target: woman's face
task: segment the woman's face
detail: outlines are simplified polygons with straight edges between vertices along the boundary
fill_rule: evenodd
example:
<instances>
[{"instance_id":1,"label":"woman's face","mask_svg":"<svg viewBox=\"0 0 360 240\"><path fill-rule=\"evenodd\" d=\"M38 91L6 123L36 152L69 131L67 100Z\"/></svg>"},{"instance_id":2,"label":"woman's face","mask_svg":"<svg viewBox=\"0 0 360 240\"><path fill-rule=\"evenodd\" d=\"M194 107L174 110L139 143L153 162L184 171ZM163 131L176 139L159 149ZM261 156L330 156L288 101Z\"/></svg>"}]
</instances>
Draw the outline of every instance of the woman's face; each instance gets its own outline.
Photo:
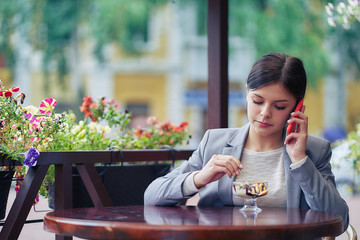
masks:
<instances>
[{"instance_id":1,"label":"woman's face","mask_svg":"<svg viewBox=\"0 0 360 240\"><path fill-rule=\"evenodd\" d=\"M261 136L270 136L274 134L282 134L283 129L289 116L291 112L294 108L296 103L296 98L287 90L279 83L274 83L257 89L252 90L248 90L247 95L247 112L249 120L250 121L252 130L257 134Z\"/></svg>"}]
</instances>

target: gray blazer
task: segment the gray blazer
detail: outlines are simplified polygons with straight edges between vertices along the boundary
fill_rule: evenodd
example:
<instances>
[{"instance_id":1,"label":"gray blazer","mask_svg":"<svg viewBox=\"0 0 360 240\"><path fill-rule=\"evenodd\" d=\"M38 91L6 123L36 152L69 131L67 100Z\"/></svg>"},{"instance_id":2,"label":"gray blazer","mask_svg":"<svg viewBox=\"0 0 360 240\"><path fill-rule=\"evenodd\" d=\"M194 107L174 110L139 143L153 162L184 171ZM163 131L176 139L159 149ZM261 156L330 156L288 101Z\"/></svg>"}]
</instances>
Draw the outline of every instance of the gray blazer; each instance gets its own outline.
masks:
<instances>
[{"instance_id":1,"label":"gray blazer","mask_svg":"<svg viewBox=\"0 0 360 240\"><path fill-rule=\"evenodd\" d=\"M330 160L331 154L331 147L329 142L319 138L308 136L306 150L307 158L305 162L301 167L294 169L290 168L291 161L284 144L284 163L287 194L287 208L297 208L330 211L338 214L342 217L344 224L344 230L346 230L348 223L348 207L345 201L341 197L336 189L334 176L331 170ZM249 124L239 128L215 129L207 131L204 136L197 149L189 159L166 175L155 180L149 185L145 192L144 200L145 205L175 205L189 198L182 193L182 185L187 176L194 171L201 170L214 154L233 155L241 160L243 149L249 130ZM233 205L231 187L235 177L229 178L226 174L222 178L205 186L199 193L200 197L198 204L200 206L210 205L214 206Z\"/></svg>"}]
</instances>

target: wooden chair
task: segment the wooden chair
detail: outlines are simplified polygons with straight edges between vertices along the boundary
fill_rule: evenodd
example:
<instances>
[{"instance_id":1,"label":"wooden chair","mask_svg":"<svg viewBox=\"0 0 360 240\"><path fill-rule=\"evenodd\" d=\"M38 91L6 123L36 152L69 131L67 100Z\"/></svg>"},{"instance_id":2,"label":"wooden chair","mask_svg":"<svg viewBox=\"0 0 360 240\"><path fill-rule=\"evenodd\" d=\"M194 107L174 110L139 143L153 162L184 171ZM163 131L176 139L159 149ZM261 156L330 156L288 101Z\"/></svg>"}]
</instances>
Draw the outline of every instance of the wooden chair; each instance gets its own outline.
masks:
<instances>
[{"instance_id":1,"label":"wooden chair","mask_svg":"<svg viewBox=\"0 0 360 240\"><path fill-rule=\"evenodd\" d=\"M348 237L349 240L357 240L357 235L356 231L352 225L350 223L346 231L346 233Z\"/></svg>"},{"instance_id":2,"label":"wooden chair","mask_svg":"<svg viewBox=\"0 0 360 240\"><path fill-rule=\"evenodd\" d=\"M356 231L352 225L350 223L346 231L345 232L349 240L357 240L357 235ZM335 237L322 237L322 240L335 240Z\"/></svg>"}]
</instances>

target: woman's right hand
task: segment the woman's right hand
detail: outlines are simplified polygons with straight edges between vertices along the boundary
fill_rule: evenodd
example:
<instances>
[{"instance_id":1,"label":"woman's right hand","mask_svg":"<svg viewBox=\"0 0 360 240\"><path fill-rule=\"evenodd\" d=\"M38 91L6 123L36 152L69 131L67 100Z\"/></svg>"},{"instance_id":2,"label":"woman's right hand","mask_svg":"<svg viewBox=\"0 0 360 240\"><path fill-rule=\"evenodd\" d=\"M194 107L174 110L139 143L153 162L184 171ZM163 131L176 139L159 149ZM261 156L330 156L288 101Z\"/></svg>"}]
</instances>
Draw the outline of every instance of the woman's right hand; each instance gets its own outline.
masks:
<instances>
[{"instance_id":1,"label":"woman's right hand","mask_svg":"<svg viewBox=\"0 0 360 240\"><path fill-rule=\"evenodd\" d=\"M215 154L211 158L202 170L195 174L193 180L196 187L200 188L214 181L218 180L227 174L230 178L239 174L239 169L242 169L243 167L239 159L235 158L234 156L226 155L219 155Z\"/></svg>"}]
</instances>

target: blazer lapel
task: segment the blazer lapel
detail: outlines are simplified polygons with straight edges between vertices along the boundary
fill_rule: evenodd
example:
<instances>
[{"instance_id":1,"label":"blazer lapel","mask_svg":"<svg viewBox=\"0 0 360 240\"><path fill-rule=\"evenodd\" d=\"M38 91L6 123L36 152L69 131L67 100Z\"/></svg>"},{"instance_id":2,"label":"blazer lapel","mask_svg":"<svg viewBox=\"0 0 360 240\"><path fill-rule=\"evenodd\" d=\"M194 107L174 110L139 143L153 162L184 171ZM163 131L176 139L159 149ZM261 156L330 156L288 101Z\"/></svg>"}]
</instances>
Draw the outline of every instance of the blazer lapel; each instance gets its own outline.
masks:
<instances>
[{"instance_id":1,"label":"blazer lapel","mask_svg":"<svg viewBox=\"0 0 360 240\"><path fill-rule=\"evenodd\" d=\"M287 208L299 208L300 204L300 201L301 189L297 182L293 179L290 173L290 168L291 160L286 150L286 146L284 145L283 155L284 161L285 176L286 186Z\"/></svg>"},{"instance_id":2,"label":"blazer lapel","mask_svg":"<svg viewBox=\"0 0 360 240\"><path fill-rule=\"evenodd\" d=\"M239 159L240 159L242 154L245 142L246 139L248 134L250 124L246 124L244 127L240 128L238 132L233 138L228 141L228 146L224 148L222 154L225 155L231 155ZM228 175L224 175L218 182L218 189L219 197L224 204L225 205L233 205L232 194L232 182L234 181L235 177L229 178Z\"/></svg>"}]
</instances>

